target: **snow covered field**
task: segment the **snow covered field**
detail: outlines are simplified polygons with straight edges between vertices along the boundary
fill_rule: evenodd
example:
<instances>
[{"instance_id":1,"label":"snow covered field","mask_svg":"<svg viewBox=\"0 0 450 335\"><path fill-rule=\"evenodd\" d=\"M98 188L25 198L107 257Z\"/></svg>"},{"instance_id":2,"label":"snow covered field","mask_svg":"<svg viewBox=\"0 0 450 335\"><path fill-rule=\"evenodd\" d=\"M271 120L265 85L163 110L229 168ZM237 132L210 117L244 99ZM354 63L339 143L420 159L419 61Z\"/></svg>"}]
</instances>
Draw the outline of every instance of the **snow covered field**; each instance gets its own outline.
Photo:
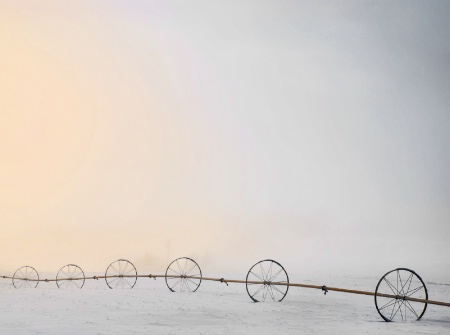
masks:
<instances>
[{"instance_id":1,"label":"snow covered field","mask_svg":"<svg viewBox=\"0 0 450 335\"><path fill-rule=\"evenodd\" d=\"M110 290L103 280L88 280L82 290L59 290L54 282L41 282L36 289L14 289L10 280L0 279L0 334L59 334L63 335L102 334L275 334L450 334L450 308L430 305L421 321L385 323L375 309L373 297L335 292L330 292L325 296L319 290L291 287L285 299L281 302L252 303L243 284L226 284L215 282L203 282L196 293L171 293L161 277L157 279L139 278L134 289ZM378 277L341 277L328 279L321 283L320 278L292 278L290 282L317 284L352 289L374 291ZM430 299L450 302L450 286L446 283L427 283ZM231 275L224 278L243 279Z\"/></svg>"}]
</instances>

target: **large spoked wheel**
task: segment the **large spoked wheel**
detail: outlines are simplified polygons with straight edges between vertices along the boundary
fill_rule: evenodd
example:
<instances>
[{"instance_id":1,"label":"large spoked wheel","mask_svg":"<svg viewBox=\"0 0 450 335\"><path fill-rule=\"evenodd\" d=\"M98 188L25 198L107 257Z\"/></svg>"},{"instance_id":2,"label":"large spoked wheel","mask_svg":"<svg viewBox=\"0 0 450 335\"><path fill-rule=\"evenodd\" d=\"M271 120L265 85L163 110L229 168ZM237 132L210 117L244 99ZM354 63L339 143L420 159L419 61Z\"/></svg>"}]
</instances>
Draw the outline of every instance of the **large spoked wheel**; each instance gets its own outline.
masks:
<instances>
[{"instance_id":1,"label":"large spoked wheel","mask_svg":"<svg viewBox=\"0 0 450 335\"><path fill-rule=\"evenodd\" d=\"M17 288L36 288L39 282L39 277L38 273L33 267L29 266L24 266L18 269L17 269L13 276L12 282L14 287Z\"/></svg>"},{"instance_id":2,"label":"large spoked wheel","mask_svg":"<svg viewBox=\"0 0 450 335\"><path fill-rule=\"evenodd\" d=\"M137 271L135 267L132 263L127 260L119 259L109 265L106 271L105 275L105 279L107 284L110 289L123 288L133 288L136 283L137 279Z\"/></svg>"},{"instance_id":3,"label":"large spoked wheel","mask_svg":"<svg viewBox=\"0 0 450 335\"><path fill-rule=\"evenodd\" d=\"M282 301L288 292L289 284L289 278L287 273L281 264L273 260L267 259L255 264L249 271L246 278L246 287L249 297L255 302L262 302L267 300L278 301Z\"/></svg>"},{"instance_id":4,"label":"large spoked wheel","mask_svg":"<svg viewBox=\"0 0 450 335\"><path fill-rule=\"evenodd\" d=\"M168 267L165 274L165 280L168 287L172 292L195 292L199 287L201 283L202 278L202 274L201 270L199 266L193 259L185 257L181 257L173 261Z\"/></svg>"},{"instance_id":5,"label":"large spoked wheel","mask_svg":"<svg viewBox=\"0 0 450 335\"><path fill-rule=\"evenodd\" d=\"M402 321L419 320L424 314L427 307L427 303L419 302L408 300L408 298L422 299L428 300L428 293L425 284L419 275L413 271L405 268L398 268L387 273L381 278L377 285L375 292L375 305L381 317L387 322L394 321Z\"/></svg>"},{"instance_id":6,"label":"large spoked wheel","mask_svg":"<svg viewBox=\"0 0 450 335\"><path fill-rule=\"evenodd\" d=\"M73 264L69 264L62 267L58 272L56 278L56 283L59 289L80 289L84 286L85 280L85 274L79 266Z\"/></svg>"}]
</instances>

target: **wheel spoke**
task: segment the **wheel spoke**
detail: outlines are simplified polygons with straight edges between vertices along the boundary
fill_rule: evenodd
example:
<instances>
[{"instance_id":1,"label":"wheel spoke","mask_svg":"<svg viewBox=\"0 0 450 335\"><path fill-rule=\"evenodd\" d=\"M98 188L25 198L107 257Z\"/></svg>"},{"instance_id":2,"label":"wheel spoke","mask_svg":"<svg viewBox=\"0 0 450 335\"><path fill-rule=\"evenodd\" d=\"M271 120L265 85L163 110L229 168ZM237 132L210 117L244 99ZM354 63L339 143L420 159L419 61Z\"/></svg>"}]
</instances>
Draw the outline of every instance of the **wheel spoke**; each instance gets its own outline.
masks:
<instances>
[{"instance_id":1,"label":"wheel spoke","mask_svg":"<svg viewBox=\"0 0 450 335\"><path fill-rule=\"evenodd\" d=\"M61 286L67 286L68 285L68 281L65 280L61 282L60 285Z\"/></svg>"},{"instance_id":2,"label":"wheel spoke","mask_svg":"<svg viewBox=\"0 0 450 335\"><path fill-rule=\"evenodd\" d=\"M280 269L276 274L269 279L269 281L273 281L282 271L283 273L283 269Z\"/></svg>"},{"instance_id":3,"label":"wheel spoke","mask_svg":"<svg viewBox=\"0 0 450 335\"><path fill-rule=\"evenodd\" d=\"M130 269L129 271L124 274L127 275L130 273L136 272L133 270L135 269Z\"/></svg>"},{"instance_id":4,"label":"wheel spoke","mask_svg":"<svg viewBox=\"0 0 450 335\"><path fill-rule=\"evenodd\" d=\"M179 270L179 273L182 274L183 272L181 267L177 259L176 262L176 263Z\"/></svg>"},{"instance_id":5,"label":"wheel spoke","mask_svg":"<svg viewBox=\"0 0 450 335\"><path fill-rule=\"evenodd\" d=\"M187 269L187 265L188 267L187 262L188 260L187 259L186 257L184 266L183 271L184 275L186 275Z\"/></svg>"},{"instance_id":6,"label":"wheel spoke","mask_svg":"<svg viewBox=\"0 0 450 335\"><path fill-rule=\"evenodd\" d=\"M256 290L256 292L254 292L252 296L254 297L255 296L263 289L264 289L265 285L261 285L259 289Z\"/></svg>"},{"instance_id":7,"label":"wheel spoke","mask_svg":"<svg viewBox=\"0 0 450 335\"><path fill-rule=\"evenodd\" d=\"M418 318L419 318L419 316L416 312L412 306L409 302L410 301L405 300L405 302L404 303L407 308Z\"/></svg>"},{"instance_id":8,"label":"wheel spoke","mask_svg":"<svg viewBox=\"0 0 450 335\"><path fill-rule=\"evenodd\" d=\"M114 278L112 278L109 282L109 283L113 283L113 282L118 280L121 278L116 277Z\"/></svg>"},{"instance_id":9,"label":"wheel spoke","mask_svg":"<svg viewBox=\"0 0 450 335\"><path fill-rule=\"evenodd\" d=\"M265 281L265 280L253 272L251 270L250 273L257 277L259 279L263 282Z\"/></svg>"},{"instance_id":10,"label":"wheel spoke","mask_svg":"<svg viewBox=\"0 0 450 335\"><path fill-rule=\"evenodd\" d=\"M266 300L267 288L265 284L263 287L263 294L262 292L263 299L261 300L265 301Z\"/></svg>"},{"instance_id":11,"label":"wheel spoke","mask_svg":"<svg viewBox=\"0 0 450 335\"><path fill-rule=\"evenodd\" d=\"M182 280L180 277L172 287L173 288L178 285L181 281Z\"/></svg>"},{"instance_id":12,"label":"wheel spoke","mask_svg":"<svg viewBox=\"0 0 450 335\"><path fill-rule=\"evenodd\" d=\"M276 287L277 286L272 285L270 286L281 294L284 295L284 292L283 292Z\"/></svg>"},{"instance_id":13,"label":"wheel spoke","mask_svg":"<svg viewBox=\"0 0 450 335\"><path fill-rule=\"evenodd\" d=\"M272 290L272 286L270 284L268 287L268 291L269 291L273 301L275 301L275 298Z\"/></svg>"},{"instance_id":14,"label":"wheel spoke","mask_svg":"<svg viewBox=\"0 0 450 335\"><path fill-rule=\"evenodd\" d=\"M272 276L272 268L274 263L272 262L270 262L270 264L268 272L268 281L271 281L272 279L271 280Z\"/></svg>"},{"instance_id":15,"label":"wheel spoke","mask_svg":"<svg viewBox=\"0 0 450 335\"><path fill-rule=\"evenodd\" d=\"M72 284L75 286L77 286L77 288L81 288L81 285L78 284L77 281L72 281Z\"/></svg>"},{"instance_id":16,"label":"wheel spoke","mask_svg":"<svg viewBox=\"0 0 450 335\"><path fill-rule=\"evenodd\" d=\"M261 261L259 264L260 265L261 273L264 279L263 280L263 281L267 281L268 277L267 279L267 274L265 272Z\"/></svg>"},{"instance_id":17,"label":"wheel spoke","mask_svg":"<svg viewBox=\"0 0 450 335\"><path fill-rule=\"evenodd\" d=\"M168 270L172 271L173 272L178 275L181 275L179 272L169 267Z\"/></svg>"},{"instance_id":18,"label":"wheel spoke","mask_svg":"<svg viewBox=\"0 0 450 335\"><path fill-rule=\"evenodd\" d=\"M394 294L394 295L398 295L399 293L397 289L389 282L387 278L384 278L385 282L389 285L388 286Z\"/></svg>"},{"instance_id":19,"label":"wheel spoke","mask_svg":"<svg viewBox=\"0 0 450 335\"><path fill-rule=\"evenodd\" d=\"M189 292L191 291L188 280L184 280L185 284L186 287Z\"/></svg>"},{"instance_id":20,"label":"wheel spoke","mask_svg":"<svg viewBox=\"0 0 450 335\"><path fill-rule=\"evenodd\" d=\"M404 289L408 282L409 281L411 280L413 274L411 273L407 280L403 285L402 281L400 276L400 281L402 286L400 292L401 295L405 295L404 290Z\"/></svg>"},{"instance_id":21,"label":"wheel spoke","mask_svg":"<svg viewBox=\"0 0 450 335\"><path fill-rule=\"evenodd\" d=\"M201 273L196 273L198 274L191 274L188 276L193 277L201 276Z\"/></svg>"},{"instance_id":22,"label":"wheel spoke","mask_svg":"<svg viewBox=\"0 0 450 335\"><path fill-rule=\"evenodd\" d=\"M186 272L186 275L189 275L192 271L194 269L198 266L194 263L190 269L190 270Z\"/></svg>"},{"instance_id":23,"label":"wheel spoke","mask_svg":"<svg viewBox=\"0 0 450 335\"><path fill-rule=\"evenodd\" d=\"M421 286L416 288L406 293L407 296L409 297L416 293L417 292L424 287L423 285Z\"/></svg>"},{"instance_id":24,"label":"wheel spoke","mask_svg":"<svg viewBox=\"0 0 450 335\"><path fill-rule=\"evenodd\" d=\"M200 284L195 282L189 278L186 279L195 285L197 286Z\"/></svg>"},{"instance_id":25,"label":"wheel spoke","mask_svg":"<svg viewBox=\"0 0 450 335\"><path fill-rule=\"evenodd\" d=\"M385 308L389 307L393 304L391 303L395 303L396 299L394 298L392 299L384 305L383 306L379 308L381 310Z\"/></svg>"},{"instance_id":26,"label":"wheel spoke","mask_svg":"<svg viewBox=\"0 0 450 335\"><path fill-rule=\"evenodd\" d=\"M400 287L402 287L403 289L402 280L400 275L400 271L397 270L397 274L398 280L400 283ZM400 296L402 293L402 289L400 290L398 290L399 286L397 283L397 289L399 293Z\"/></svg>"},{"instance_id":27,"label":"wheel spoke","mask_svg":"<svg viewBox=\"0 0 450 335\"><path fill-rule=\"evenodd\" d=\"M398 310L400 311L402 321L405 321L404 316L402 312L402 309L401 308L403 305L402 301L399 301L399 306Z\"/></svg>"},{"instance_id":28,"label":"wheel spoke","mask_svg":"<svg viewBox=\"0 0 450 335\"><path fill-rule=\"evenodd\" d=\"M120 272L113 266L115 265L110 265L110 266L115 272L115 274L120 274ZM120 263L119 264L120 266Z\"/></svg>"},{"instance_id":29,"label":"wheel spoke","mask_svg":"<svg viewBox=\"0 0 450 335\"><path fill-rule=\"evenodd\" d=\"M394 305L393 304L393 308L392 310L390 319L392 320L395 316L396 312L394 315L395 308L397 304L399 304L397 299Z\"/></svg>"},{"instance_id":30,"label":"wheel spoke","mask_svg":"<svg viewBox=\"0 0 450 335\"><path fill-rule=\"evenodd\" d=\"M412 273L411 275L411 280L409 282L408 289L407 287L406 293L403 294L407 295L410 290L410 289L412 282Z\"/></svg>"}]
</instances>

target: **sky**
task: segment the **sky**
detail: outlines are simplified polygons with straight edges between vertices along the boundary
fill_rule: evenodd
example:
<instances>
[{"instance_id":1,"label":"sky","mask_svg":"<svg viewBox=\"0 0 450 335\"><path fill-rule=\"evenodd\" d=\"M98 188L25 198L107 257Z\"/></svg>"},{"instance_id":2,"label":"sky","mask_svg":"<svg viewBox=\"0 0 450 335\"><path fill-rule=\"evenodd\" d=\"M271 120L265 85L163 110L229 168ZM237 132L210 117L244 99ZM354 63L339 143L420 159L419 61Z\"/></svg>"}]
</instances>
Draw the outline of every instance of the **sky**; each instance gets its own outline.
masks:
<instances>
[{"instance_id":1,"label":"sky","mask_svg":"<svg viewBox=\"0 0 450 335\"><path fill-rule=\"evenodd\" d=\"M379 275L398 267L410 267L424 278L439 276L449 281L450 227L450 32L450 2L444 1L0 1L0 246L0 273L11 274L23 264L54 273L71 262L88 271L104 272L109 263L121 257L132 261L140 272L163 273L170 260L184 256L195 258L205 272L245 274L254 263L266 258L276 259L291 273L353 274Z\"/></svg>"}]
</instances>

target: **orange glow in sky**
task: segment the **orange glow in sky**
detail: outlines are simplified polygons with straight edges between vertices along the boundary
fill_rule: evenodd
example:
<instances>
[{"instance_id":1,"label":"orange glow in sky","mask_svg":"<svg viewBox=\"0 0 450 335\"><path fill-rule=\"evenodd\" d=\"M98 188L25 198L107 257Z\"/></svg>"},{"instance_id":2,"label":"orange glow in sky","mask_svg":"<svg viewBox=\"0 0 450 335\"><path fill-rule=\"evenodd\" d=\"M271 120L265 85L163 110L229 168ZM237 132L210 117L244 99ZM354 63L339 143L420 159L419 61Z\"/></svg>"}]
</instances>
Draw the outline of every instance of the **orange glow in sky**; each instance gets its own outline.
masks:
<instances>
[{"instance_id":1,"label":"orange glow in sky","mask_svg":"<svg viewBox=\"0 0 450 335\"><path fill-rule=\"evenodd\" d=\"M372 271L378 274L399 266L438 272L447 264L450 210L449 156L450 131L448 58L449 23L446 11L420 5L374 4L372 9L349 2L287 2L269 1L221 4L208 1L171 2L29 1L1 1L0 6L0 228L0 273L11 273L22 265L31 265L43 271L54 271L71 262L89 271L100 271L118 257L133 260L142 270L163 271L170 259L189 255L213 270L241 271L262 258L273 258L298 271Z\"/></svg>"}]
</instances>

